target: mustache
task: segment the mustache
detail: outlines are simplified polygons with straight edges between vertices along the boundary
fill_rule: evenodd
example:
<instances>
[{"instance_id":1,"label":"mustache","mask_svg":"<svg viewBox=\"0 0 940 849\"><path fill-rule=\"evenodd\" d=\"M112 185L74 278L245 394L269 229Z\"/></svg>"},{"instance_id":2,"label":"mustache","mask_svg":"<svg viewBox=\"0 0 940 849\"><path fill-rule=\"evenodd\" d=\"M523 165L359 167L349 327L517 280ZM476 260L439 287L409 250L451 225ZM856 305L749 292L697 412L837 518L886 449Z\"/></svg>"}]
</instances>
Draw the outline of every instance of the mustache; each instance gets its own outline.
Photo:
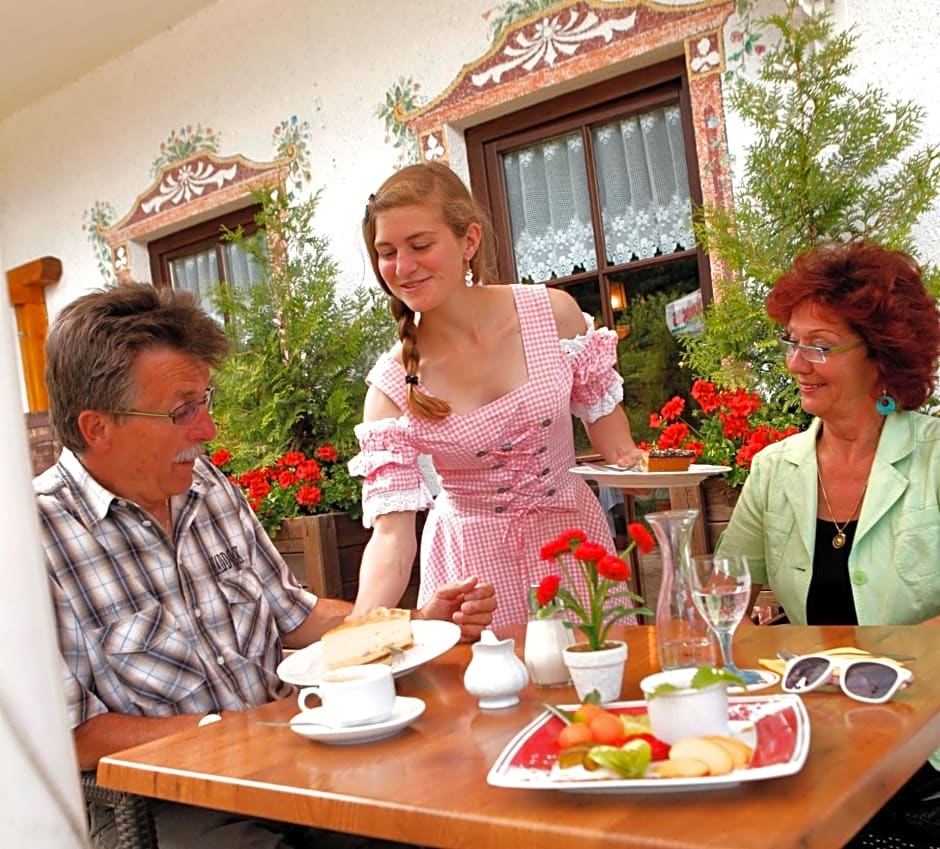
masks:
<instances>
[{"instance_id":1,"label":"mustache","mask_svg":"<svg viewBox=\"0 0 940 849\"><path fill-rule=\"evenodd\" d=\"M199 443L189 448L185 449L175 456L173 462L177 463L188 462L197 458L205 453L206 449L204 443Z\"/></svg>"}]
</instances>

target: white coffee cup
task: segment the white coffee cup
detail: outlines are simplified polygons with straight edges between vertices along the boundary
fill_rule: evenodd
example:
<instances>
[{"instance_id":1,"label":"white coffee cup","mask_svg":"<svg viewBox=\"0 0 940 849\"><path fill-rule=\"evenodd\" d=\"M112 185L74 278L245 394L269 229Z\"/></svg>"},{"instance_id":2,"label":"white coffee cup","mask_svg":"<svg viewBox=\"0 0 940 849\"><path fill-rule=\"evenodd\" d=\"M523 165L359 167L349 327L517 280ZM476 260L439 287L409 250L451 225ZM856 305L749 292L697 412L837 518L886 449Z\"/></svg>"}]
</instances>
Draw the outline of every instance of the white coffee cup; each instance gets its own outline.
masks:
<instances>
[{"instance_id":1,"label":"white coffee cup","mask_svg":"<svg viewBox=\"0 0 940 849\"><path fill-rule=\"evenodd\" d=\"M298 695L298 705L303 712L313 709L306 703L310 694L319 696L321 703L321 714L326 724L338 726L350 726L377 723L387 720L391 715L395 706L396 694L393 676L388 665L372 665L350 666L325 673L318 682L302 689Z\"/></svg>"}]
</instances>

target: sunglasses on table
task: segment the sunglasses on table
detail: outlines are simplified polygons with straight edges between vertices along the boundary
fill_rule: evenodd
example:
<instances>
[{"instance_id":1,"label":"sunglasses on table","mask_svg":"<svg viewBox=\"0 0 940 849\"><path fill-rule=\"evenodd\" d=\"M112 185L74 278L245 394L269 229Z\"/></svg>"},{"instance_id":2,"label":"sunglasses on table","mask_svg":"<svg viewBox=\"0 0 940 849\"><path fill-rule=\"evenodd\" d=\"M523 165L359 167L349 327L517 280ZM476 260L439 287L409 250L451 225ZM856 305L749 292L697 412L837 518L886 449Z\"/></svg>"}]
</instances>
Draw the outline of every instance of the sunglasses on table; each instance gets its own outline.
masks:
<instances>
[{"instance_id":1,"label":"sunglasses on table","mask_svg":"<svg viewBox=\"0 0 940 849\"><path fill-rule=\"evenodd\" d=\"M784 692L800 694L810 692L828 684L838 683L844 693L855 700L873 704L883 703L891 699L898 690L910 684L913 679L913 672L889 661L873 658L849 658L826 655L804 655L790 659L785 669L781 686Z\"/></svg>"}]
</instances>

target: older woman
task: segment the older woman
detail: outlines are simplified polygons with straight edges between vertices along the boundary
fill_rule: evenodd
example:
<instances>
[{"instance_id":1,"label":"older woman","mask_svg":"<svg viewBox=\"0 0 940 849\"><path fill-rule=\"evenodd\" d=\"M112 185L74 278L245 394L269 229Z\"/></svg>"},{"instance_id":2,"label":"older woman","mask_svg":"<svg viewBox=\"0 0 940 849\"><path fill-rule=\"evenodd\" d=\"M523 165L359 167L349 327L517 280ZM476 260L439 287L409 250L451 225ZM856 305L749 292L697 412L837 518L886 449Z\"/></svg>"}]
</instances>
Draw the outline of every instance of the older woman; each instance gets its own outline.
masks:
<instances>
[{"instance_id":1,"label":"older woman","mask_svg":"<svg viewBox=\"0 0 940 849\"><path fill-rule=\"evenodd\" d=\"M767 300L768 314L785 329L780 339L788 368L798 382L803 408L815 417L808 430L766 448L754 457L750 475L717 550L747 555L754 583L752 602L763 585L769 583L791 622L802 624L915 624L940 620L940 419L915 412L930 396L936 383L940 338L940 312L925 290L919 267L909 255L861 240L842 244L822 244L797 258L791 270L778 279ZM895 845L898 838L915 847L940 846L940 804L928 798L940 789L939 750L854 840L851 847Z\"/></svg>"},{"instance_id":2,"label":"older woman","mask_svg":"<svg viewBox=\"0 0 940 849\"><path fill-rule=\"evenodd\" d=\"M823 244L797 258L791 270L778 280L767 299L768 314L785 329L780 339L788 368L799 384L803 408L816 417L807 431L770 446L758 454L718 550L743 554L749 559L756 592L769 582L791 622L802 624L914 624L939 616L940 606L940 419L915 412L930 396L936 381L940 339L940 312L925 290L919 267L909 255L858 240L844 244Z\"/></svg>"}]
</instances>

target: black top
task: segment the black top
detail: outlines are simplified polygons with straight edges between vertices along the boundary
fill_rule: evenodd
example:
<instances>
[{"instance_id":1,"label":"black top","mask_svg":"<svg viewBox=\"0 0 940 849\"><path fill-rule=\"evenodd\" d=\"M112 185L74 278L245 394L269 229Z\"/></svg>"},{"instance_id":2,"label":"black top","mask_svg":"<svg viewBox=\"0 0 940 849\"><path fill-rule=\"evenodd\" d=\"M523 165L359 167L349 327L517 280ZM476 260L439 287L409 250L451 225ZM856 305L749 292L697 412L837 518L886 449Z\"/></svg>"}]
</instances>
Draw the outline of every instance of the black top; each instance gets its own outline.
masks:
<instances>
[{"instance_id":1,"label":"black top","mask_svg":"<svg viewBox=\"0 0 940 849\"><path fill-rule=\"evenodd\" d=\"M806 620L809 625L858 625L848 566L848 561L854 540L858 520L851 521L842 529L847 541L840 550L833 547L832 540L838 532L835 523L816 518L816 537L813 561L813 573L806 603Z\"/></svg>"}]
</instances>

